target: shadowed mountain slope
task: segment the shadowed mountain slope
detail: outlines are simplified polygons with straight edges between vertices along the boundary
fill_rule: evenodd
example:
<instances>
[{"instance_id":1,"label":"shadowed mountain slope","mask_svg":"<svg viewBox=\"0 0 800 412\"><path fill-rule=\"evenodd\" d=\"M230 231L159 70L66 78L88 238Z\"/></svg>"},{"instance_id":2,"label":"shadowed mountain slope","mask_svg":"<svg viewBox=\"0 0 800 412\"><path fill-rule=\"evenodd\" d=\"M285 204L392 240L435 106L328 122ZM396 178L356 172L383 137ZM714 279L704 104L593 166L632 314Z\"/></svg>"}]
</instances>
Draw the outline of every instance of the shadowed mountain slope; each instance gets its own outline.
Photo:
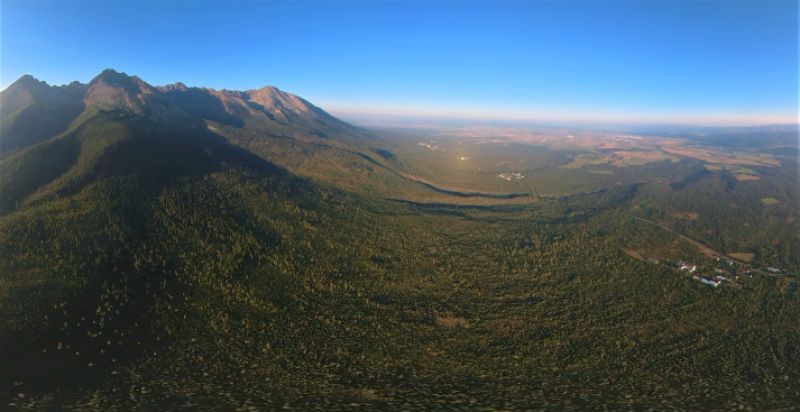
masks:
<instances>
[{"instance_id":1,"label":"shadowed mountain slope","mask_svg":"<svg viewBox=\"0 0 800 412\"><path fill-rule=\"evenodd\" d=\"M322 140L324 146L357 144L370 139L366 133L330 115L303 99L273 87L241 92L186 87L183 83L155 88L139 78L107 69L85 85L76 82L66 86L52 86L25 75L0 94L2 126L0 137L0 154L4 160L0 165L0 213L7 213L26 202L77 191L94 176L118 172L127 167L158 175L162 168L201 167L196 161L205 156L208 162L229 161L231 151L239 151L238 157L269 163L270 157L252 153L249 148L235 148L239 141L227 142L229 136L222 136L213 124L228 125L239 133L254 133L266 139L273 137L297 140L299 146ZM134 146L144 151L140 157L115 154L130 152Z\"/></svg>"},{"instance_id":2,"label":"shadowed mountain slope","mask_svg":"<svg viewBox=\"0 0 800 412\"><path fill-rule=\"evenodd\" d=\"M75 82L65 86L55 87L39 81L30 76L23 76L0 93L0 158L12 152L38 143L66 130L70 122L80 115L84 108L83 96L87 89L86 85Z\"/></svg>"},{"instance_id":3,"label":"shadowed mountain slope","mask_svg":"<svg viewBox=\"0 0 800 412\"><path fill-rule=\"evenodd\" d=\"M0 112L2 116L2 133L0 137L0 153L9 154L33 145L61 133L86 110L125 110L158 122L183 121L188 117L196 121L208 120L243 128L255 129L279 136L302 138L321 138L353 141L369 138L365 132L334 117L304 99L271 86L242 92L189 87L179 83L161 87L154 87L137 77L107 69L86 84L75 82L65 86L51 86L28 75L22 77L0 93Z\"/></svg>"},{"instance_id":4,"label":"shadowed mountain slope","mask_svg":"<svg viewBox=\"0 0 800 412\"><path fill-rule=\"evenodd\" d=\"M78 169L87 174L96 158L124 136L138 137L171 134L184 137L212 135L298 175L323 183L388 198L398 197L398 193L430 199L473 199L479 203L519 197L517 193L488 193L437 186L420 178L381 148L379 139L366 131L340 120L304 99L271 86L245 91L218 90L207 88L189 87L181 82L155 88L138 77L107 69L84 85L76 82L66 86L51 86L26 75L0 94L3 133L0 137L0 157L8 159L0 167L0 186L7 194L0 202L0 214L12 210L29 197L38 198L37 192L64 186L66 179L75 182ZM38 161L46 157L56 160L45 163Z\"/></svg>"}]
</instances>

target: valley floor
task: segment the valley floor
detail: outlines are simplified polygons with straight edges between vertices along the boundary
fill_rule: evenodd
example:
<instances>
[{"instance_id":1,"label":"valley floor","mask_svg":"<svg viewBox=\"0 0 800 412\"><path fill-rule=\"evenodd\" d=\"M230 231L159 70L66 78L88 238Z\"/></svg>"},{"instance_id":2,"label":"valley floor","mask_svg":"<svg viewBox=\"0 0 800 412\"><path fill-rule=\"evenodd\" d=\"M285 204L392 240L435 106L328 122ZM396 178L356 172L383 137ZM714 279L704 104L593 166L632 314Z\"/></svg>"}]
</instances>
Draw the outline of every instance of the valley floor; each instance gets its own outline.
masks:
<instances>
[{"instance_id":1,"label":"valley floor","mask_svg":"<svg viewBox=\"0 0 800 412\"><path fill-rule=\"evenodd\" d=\"M88 215L73 210L70 225L111 218L100 232L82 231L70 244L60 243L62 221L52 219L73 205L52 206L46 214L9 216L4 222L4 251L35 234L53 240L4 263L4 334L20 345L5 343L3 379L7 407L14 409L135 410L405 410L620 410L764 410L790 408L800 401L797 315L800 311L797 289L774 278L757 275L737 289L712 289L681 276L679 271L628 257L621 249L653 247L676 240L675 235L633 218L619 206L633 199L629 188L518 207L422 206L364 198L334 191L299 191L231 172L178 183L154 191L145 211L120 211L126 191L108 192L109 203ZM39 303L12 300L11 290L42 294ZM70 254L78 246L96 249L91 255Z\"/></svg>"}]
</instances>

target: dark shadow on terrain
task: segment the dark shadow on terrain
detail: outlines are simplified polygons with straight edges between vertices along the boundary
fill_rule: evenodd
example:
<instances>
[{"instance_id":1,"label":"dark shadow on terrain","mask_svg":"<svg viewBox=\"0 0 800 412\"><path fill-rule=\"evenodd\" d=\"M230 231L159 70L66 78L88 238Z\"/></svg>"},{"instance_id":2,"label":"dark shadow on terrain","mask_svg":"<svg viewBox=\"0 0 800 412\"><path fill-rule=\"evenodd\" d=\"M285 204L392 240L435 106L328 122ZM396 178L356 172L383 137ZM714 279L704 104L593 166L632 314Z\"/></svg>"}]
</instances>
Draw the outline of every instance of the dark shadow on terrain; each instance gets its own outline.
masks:
<instances>
[{"instance_id":1,"label":"dark shadow on terrain","mask_svg":"<svg viewBox=\"0 0 800 412\"><path fill-rule=\"evenodd\" d=\"M142 353L157 351L169 343L150 322L156 299L171 299L170 292L174 286L174 273L169 266L140 265L134 262L132 250L150 241L149 225L153 220L153 206L164 188L183 184L184 179L201 179L210 174L230 169L243 171L243 179L266 179L301 208L318 208L312 183L244 149L231 145L222 137L208 131L198 123L179 124L153 132L149 121L133 116L123 119L138 133L115 144L99 156L92 172L59 197L69 196L94 183L104 184L113 217L118 219L130 237L126 244L129 248L104 250L97 255L109 257L97 262L98 267L87 267L87 282L77 287L62 287L54 281L17 289L10 301L40 299L42 312L47 314L46 327L19 328L18 332L0 337L0 387L5 399L16 399L18 392L28 396L96 387L104 383L113 367L135 362ZM104 305L103 296L109 286L125 291L126 301L115 306L112 317L102 329L104 335L91 337L97 310ZM274 235L265 233L258 236L266 242L278 242ZM124 331L123 337L108 335L114 330ZM98 244L97 248L111 248L115 246Z\"/></svg>"},{"instance_id":2,"label":"dark shadow on terrain","mask_svg":"<svg viewBox=\"0 0 800 412\"><path fill-rule=\"evenodd\" d=\"M506 194L498 193L470 192L466 192L444 189L429 183L415 179L409 179L426 187L434 191L444 194L465 198L472 198L477 197L495 199L512 199L522 197L529 197L530 193L510 193Z\"/></svg>"},{"instance_id":3,"label":"dark shadow on terrain","mask_svg":"<svg viewBox=\"0 0 800 412\"><path fill-rule=\"evenodd\" d=\"M388 150L382 149L373 149L376 153L382 157L387 160L394 160L397 156L392 152Z\"/></svg>"},{"instance_id":4,"label":"dark shadow on terrain","mask_svg":"<svg viewBox=\"0 0 800 412\"><path fill-rule=\"evenodd\" d=\"M707 176L711 175L711 172L705 169L702 169L698 171L691 174L682 180L677 182L673 182L669 185L672 189L677 191L682 189L694 183L698 182Z\"/></svg>"},{"instance_id":5,"label":"dark shadow on terrain","mask_svg":"<svg viewBox=\"0 0 800 412\"><path fill-rule=\"evenodd\" d=\"M163 91L165 98L192 116L206 119L227 125L239 128L243 127L245 123L241 118L228 113L223 103L215 96L206 90L197 88L188 88L184 90L174 89Z\"/></svg>"},{"instance_id":6,"label":"dark shadow on terrain","mask_svg":"<svg viewBox=\"0 0 800 412\"><path fill-rule=\"evenodd\" d=\"M25 198L69 171L76 164L80 151L80 144L76 138L70 135L50 140L27 149L3 160L0 164L0 216L17 209L19 205Z\"/></svg>"}]
</instances>

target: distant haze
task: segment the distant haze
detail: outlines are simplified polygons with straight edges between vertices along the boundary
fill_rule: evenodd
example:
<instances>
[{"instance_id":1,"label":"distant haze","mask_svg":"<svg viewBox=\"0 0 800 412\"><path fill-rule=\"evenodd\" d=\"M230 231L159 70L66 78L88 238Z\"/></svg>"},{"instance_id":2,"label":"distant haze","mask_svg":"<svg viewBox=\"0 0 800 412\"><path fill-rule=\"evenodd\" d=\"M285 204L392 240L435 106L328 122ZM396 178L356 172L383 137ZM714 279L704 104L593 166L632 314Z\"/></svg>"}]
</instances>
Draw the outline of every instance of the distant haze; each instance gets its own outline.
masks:
<instances>
[{"instance_id":1,"label":"distant haze","mask_svg":"<svg viewBox=\"0 0 800 412\"><path fill-rule=\"evenodd\" d=\"M561 113L538 109L523 110L519 109L493 110L442 107L356 106L345 106L334 103L326 104L323 101L322 106L335 115L357 124L368 126L410 126L424 124L503 123L522 124L536 124L566 126L612 126L653 125L692 126L756 126L776 124L787 125L796 125L799 117L790 114L786 115L742 113L691 114L609 113L590 112L580 113Z\"/></svg>"}]
</instances>

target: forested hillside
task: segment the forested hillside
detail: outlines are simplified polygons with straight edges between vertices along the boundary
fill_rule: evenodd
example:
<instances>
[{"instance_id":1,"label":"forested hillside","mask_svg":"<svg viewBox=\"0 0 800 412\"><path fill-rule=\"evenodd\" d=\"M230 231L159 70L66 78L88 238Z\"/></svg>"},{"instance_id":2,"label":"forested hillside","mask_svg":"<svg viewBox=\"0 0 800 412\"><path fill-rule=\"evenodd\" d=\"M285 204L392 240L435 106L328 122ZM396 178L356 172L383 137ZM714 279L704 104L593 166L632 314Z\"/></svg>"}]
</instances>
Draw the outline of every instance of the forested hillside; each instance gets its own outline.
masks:
<instances>
[{"instance_id":1,"label":"forested hillside","mask_svg":"<svg viewBox=\"0 0 800 412\"><path fill-rule=\"evenodd\" d=\"M494 199L473 205L400 199L390 194L390 182L401 181L418 191L430 190L405 178L414 162L371 156L380 140L291 96L268 90L276 99L206 91L176 85L157 89L138 79L106 72L84 89L83 110L48 137L17 138L0 160L0 405L9 410L546 410L780 410L800 405L800 295L796 273L769 275L754 270L714 287L699 282L672 261L687 256L710 271L714 256L704 256L690 238L729 252L758 243L754 264L780 262L784 269L797 270L796 233L792 233L795 183L779 169L757 168L767 186L759 190L723 171L681 160L694 168L672 180L664 176L641 182L624 166L604 166L629 180L586 180L596 188L557 195L533 193L528 201ZM537 179L575 171L553 162ZM754 223L765 216L763 227L727 228L732 218ZM668 160L642 170L654 175L674 164ZM572 162L574 157L542 151L549 161ZM299 120L294 110L303 107L314 113ZM316 158L326 161L322 169L307 165ZM355 179L355 166L372 168ZM383 192L357 188L386 184ZM267 123L281 135L267 138ZM736 209L718 199L737 201Z\"/></svg>"}]
</instances>

